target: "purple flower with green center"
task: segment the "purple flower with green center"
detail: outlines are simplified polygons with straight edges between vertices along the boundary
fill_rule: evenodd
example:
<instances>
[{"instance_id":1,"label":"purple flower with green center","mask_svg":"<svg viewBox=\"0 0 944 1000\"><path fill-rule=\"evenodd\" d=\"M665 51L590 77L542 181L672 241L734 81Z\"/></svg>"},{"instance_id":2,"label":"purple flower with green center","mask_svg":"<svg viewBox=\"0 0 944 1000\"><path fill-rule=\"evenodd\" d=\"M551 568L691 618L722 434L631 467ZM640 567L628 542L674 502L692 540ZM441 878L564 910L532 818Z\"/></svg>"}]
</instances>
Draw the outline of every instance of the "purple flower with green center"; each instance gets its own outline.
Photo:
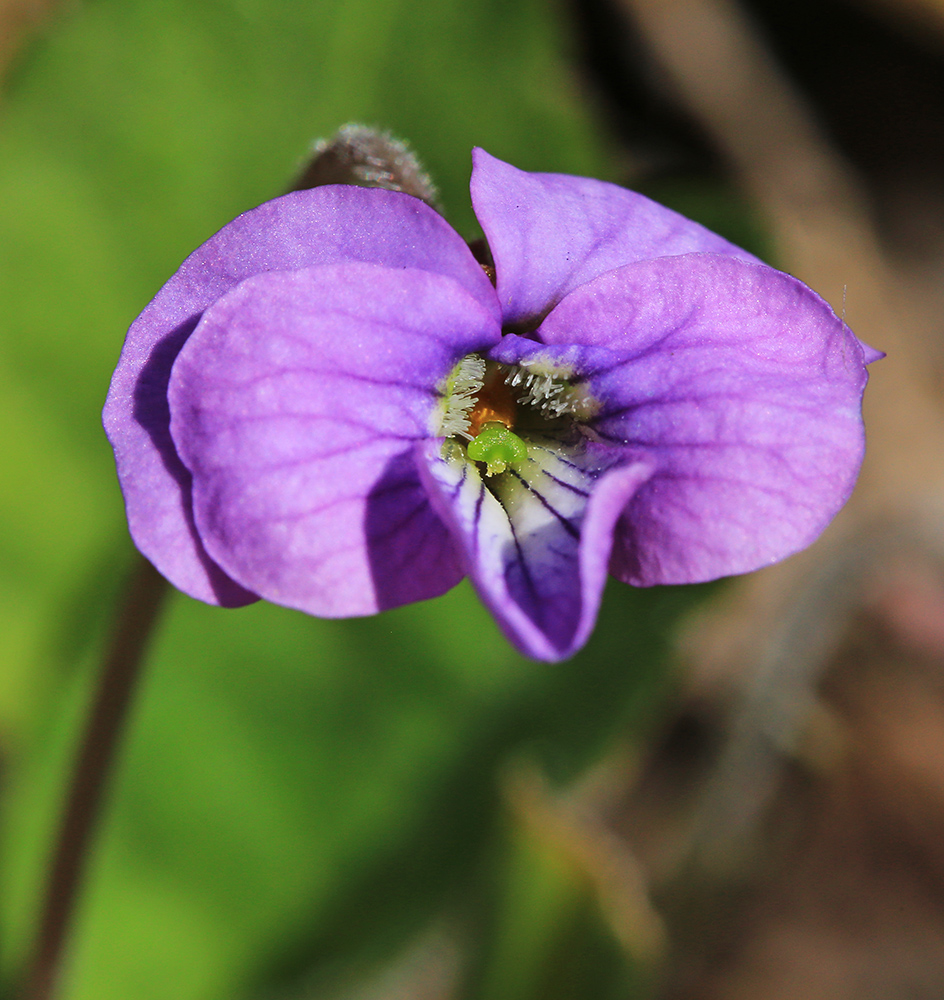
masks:
<instances>
[{"instance_id":1,"label":"purple flower with green center","mask_svg":"<svg viewBox=\"0 0 944 1000\"><path fill-rule=\"evenodd\" d=\"M851 493L864 450L861 404L868 362L875 358L814 292L695 223L628 190L596 180L523 172L476 149L470 192L494 262L494 283L460 236L429 206L405 193L328 185L286 195L240 216L193 253L131 326L103 414L137 546L174 585L200 600L235 607L260 597L322 617L365 615L445 593L467 575L511 642L527 656L558 661L582 647L593 627L607 573L635 586L696 582L757 569L799 550L816 538Z\"/></svg>"}]
</instances>

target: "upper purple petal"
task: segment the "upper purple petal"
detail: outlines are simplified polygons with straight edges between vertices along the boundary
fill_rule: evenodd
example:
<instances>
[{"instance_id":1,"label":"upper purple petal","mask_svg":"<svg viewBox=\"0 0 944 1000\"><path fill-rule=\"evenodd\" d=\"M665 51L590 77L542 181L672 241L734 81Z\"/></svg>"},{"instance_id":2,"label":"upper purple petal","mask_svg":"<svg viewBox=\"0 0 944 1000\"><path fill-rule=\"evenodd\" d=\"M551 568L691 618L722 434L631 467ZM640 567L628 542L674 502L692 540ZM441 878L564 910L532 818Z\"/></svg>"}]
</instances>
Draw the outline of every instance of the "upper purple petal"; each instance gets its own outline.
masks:
<instances>
[{"instance_id":1,"label":"upper purple petal","mask_svg":"<svg viewBox=\"0 0 944 1000\"><path fill-rule=\"evenodd\" d=\"M208 558L192 525L189 473L179 460L170 437L167 387L173 362L206 308L243 280L255 274L350 261L382 264L392 268L420 268L453 279L488 313L499 314L494 290L461 238L437 213L415 198L395 192L346 186L328 186L288 194L237 217L192 254L130 327L104 409L104 426L114 448L132 536L140 550L180 589L203 600L232 606L245 603L255 597L224 575Z\"/></svg>"},{"instance_id":2,"label":"upper purple petal","mask_svg":"<svg viewBox=\"0 0 944 1000\"><path fill-rule=\"evenodd\" d=\"M477 147L473 152L471 195L476 214L485 234L495 262L498 294L506 324L533 326L572 290L603 273L636 261L701 251L732 256L753 262L756 258L698 224L630 190L591 178L525 172L497 159Z\"/></svg>"},{"instance_id":3,"label":"upper purple petal","mask_svg":"<svg viewBox=\"0 0 944 1000\"><path fill-rule=\"evenodd\" d=\"M527 461L489 480L483 479L476 465L458 453L450 455L435 440L419 446L418 460L426 487L443 521L449 526L464 557L465 568L479 595L511 642L525 655L554 662L572 655L586 642L595 622L606 577L615 524L624 507L652 471L646 462L634 461L620 449L563 446L560 442L529 440Z\"/></svg>"},{"instance_id":4,"label":"upper purple petal","mask_svg":"<svg viewBox=\"0 0 944 1000\"><path fill-rule=\"evenodd\" d=\"M368 264L342 264L250 277L210 307L177 358L170 381L171 432L181 458L192 473L194 521L209 555L236 581L269 600L326 617L358 615L441 594L462 577L461 563L454 542L426 499L412 456L414 443L434 433L440 386L461 356L490 347L501 335L494 316L453 280L416 269L395 270Z\"/></svg>"},{"instance_id":5,"label":"upper purple petal","mask_svg":"<svg viewBox=\"0 0 944 1000\"><path fill-rule=\"evenodd\" d=\"M656 470L630 501L619 522L610 570L622 580L639 585L694 582L755 569L799 550L816 538L851 493L865 448L860 399L867 379L865 349L823 300L796 279L767 267L707 254L640 262L604 275L574 291L546 318L537 335L551 345L579 344L608 349L613 359L582 373L591 394L602 406L590 425L602 439L649 456Z\"/></svg>"}]
</instances>

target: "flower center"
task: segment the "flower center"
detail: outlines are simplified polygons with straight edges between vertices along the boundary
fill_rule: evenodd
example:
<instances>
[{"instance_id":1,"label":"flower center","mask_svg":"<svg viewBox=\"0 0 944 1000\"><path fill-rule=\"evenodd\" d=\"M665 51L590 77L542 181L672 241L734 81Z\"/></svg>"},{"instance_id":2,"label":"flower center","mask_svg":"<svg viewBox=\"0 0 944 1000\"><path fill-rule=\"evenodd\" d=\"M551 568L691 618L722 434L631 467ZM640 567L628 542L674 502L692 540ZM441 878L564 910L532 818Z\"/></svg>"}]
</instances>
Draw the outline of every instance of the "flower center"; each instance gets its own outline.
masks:
<instances>
[{"instance_id":1,"label":"flower center","mask_svg":"<svg viewBox=\"0 0 944 1000\"><path fill-rule=\"evenodd\" d=\"M456 365L443 386L435 433L446 438L448 450L462 448L469 460L484 464L486 476L496 476L528 458L528 440L537 437L573 437L576 423L592 415L593 406L582 387L572 383L572 371L543 361L511 366L487 360L470 354Z\"/></svg>"}]
</instances>

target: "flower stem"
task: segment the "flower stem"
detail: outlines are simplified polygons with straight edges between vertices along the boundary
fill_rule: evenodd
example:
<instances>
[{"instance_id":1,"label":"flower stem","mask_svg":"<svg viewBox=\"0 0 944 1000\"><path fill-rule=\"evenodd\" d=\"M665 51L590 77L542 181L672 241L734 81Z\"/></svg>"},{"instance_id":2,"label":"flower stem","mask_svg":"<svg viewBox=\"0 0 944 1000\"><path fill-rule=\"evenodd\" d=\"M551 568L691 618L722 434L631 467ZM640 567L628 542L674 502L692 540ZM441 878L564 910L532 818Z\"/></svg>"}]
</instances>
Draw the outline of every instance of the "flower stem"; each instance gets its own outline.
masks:
<instances>
[{"instance_id":1,"label":"flower stem","mask_svg":"<svg viewBox=\"0 0 944 1000\"><path fill-rule=\"evenodd\" d=\"M75 762L59 834L56 841L23 1000L50 1000L55 996L66 944L96 823L101 809L106 785L148 643L167 589L166 582L144 558L138 555L117 618L115 628L104 659L102 671L90 709L83 738Z\"/></svg>"}]
</instances>

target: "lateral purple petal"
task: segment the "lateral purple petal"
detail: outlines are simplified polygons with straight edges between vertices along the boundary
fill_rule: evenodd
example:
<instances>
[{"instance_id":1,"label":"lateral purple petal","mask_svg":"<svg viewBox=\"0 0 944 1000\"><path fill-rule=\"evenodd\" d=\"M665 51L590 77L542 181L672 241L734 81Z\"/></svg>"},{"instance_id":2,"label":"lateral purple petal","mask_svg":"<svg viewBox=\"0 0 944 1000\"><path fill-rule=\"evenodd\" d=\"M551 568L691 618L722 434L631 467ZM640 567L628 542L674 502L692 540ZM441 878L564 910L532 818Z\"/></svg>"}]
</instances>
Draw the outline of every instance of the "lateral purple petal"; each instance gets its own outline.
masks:
<instances>
[{"instance_id":1,"label":"lateral purple petal","mask_svg":"<svg viewBox=\"0 0 944 1000\"><path fill-rule=\"evenodd\" d=\"M196 527L210 557L233 579L268 600L325 617L361 615L441 594L461 579L461 562L449 533L429 504L413 459L414 443L434 433L440 385L462 355L487 349L501 337L494 314L452 279L414 269L399 270L358 262L250 277L210 307L177 358L170 381L171 432L177 451L193 476L193 507Z\"/></svg>"},{"instance_id":2,"label":"lateral purple petal","mask_svg":"<svg viewBox=\"0 0 944 1000\"><path fill-rule=\"evenodd\" d=\"M598 372L622 361L624 356L607 348L592 344L574 343L557 343L549 344L513 334L505 334L500 341L488 354L489 360L512 366L518 365L528 369L546 370L550 367L564 375L574 384L586 383L586 373Z\"/></svg>"},{"instance_id":3,"label":"lateral purple petal","mask_svg":"<svg viewBox=\"0 0 944 1000\"><path fill-rule=\"evenodd\" d=\"M607 271L641 260L704 251L752 261L756 258L698 224L628 189L594 179L562 175L525 172L497 159L478 147L473 151L472 202L494 258L497 276L497 289L506 324L534 325L572 290Z\"/></svg>"},{"instance_id":4,"label":"lateral purple petal","mask_svg":"<svg viewBox=\"0 0 944 1000\"><path fill-rule=\"evenodd\" d=\"M617 527L610 572L635 585L695 582L756 569L801 549L815 539L850 495L864 451L861 399L867 378L864 347L816 294L790 276L761 265L710 255L690 255L634 264L602 276L572 293L547 318L537 335L550 344L580 344L608 349L619 361L583 373L591 394L603 407L589 425L604 440L648 455L656 471L630 500Z\"/></svg>"},{"instance_id":5,"label":"lateral purple petal","mask_svg":"<svg viewBox=\"0 0 944 1000\"><path fill-rule=\"evenodd\" d=\"M419 268L454 279L485 310L497 316L498 306L493 288L461 238L437 213L415 198L397 192L344 186L329 186L288 194L239 216L189 256L129 330L112 382L103 415L106 432L114 448L131 533L138 547L176 587L206 602L235 606L255 599L211 564L193 528L190 506L190 476L175 452L169 431L167 387L173 362L206 308L243 280L255 274L350 261L382 264L392 268Z\"/></svg>"},{"instance_id":6,"label":"lateral purple petal","mask_svg":"<svg viewBox=\"0 0 944 1000\"><path fill-rule=\"evenodd\" d=\"M624 457L616 448L593 452L563 448L556 442L531 442L527 462L486 482L475 465L460 456L444 457L441 443L434 441L418 446L418 461L426 487L443 521L449 526L464 555L465 568L479 594L511 642L526 656L555 662L573 654L586 642L595 622L605 580L615 524L626 504L651 472L645 462L618 463Z\"/></svg>"}]
</instances>

